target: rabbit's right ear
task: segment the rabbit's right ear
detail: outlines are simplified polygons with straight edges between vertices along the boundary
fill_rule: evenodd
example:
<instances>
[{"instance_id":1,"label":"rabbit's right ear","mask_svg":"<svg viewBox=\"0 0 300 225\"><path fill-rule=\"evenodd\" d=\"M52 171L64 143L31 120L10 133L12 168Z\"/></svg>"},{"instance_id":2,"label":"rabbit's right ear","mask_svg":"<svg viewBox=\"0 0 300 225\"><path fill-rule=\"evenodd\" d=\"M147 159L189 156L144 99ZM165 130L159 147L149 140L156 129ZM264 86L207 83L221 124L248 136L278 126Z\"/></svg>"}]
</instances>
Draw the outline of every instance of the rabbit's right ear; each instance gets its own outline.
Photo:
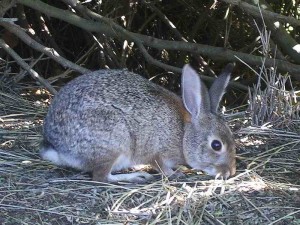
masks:
<instances>
[{"instance_id":1,"label":"rabbit's right ear","mask_svg":"<svg viewBox=\"0 0 300 225\"><path fill-rule=\"evenodd\" d=\"M200 113L204 113L210 111L210 99L207 88L204 84L200 79L198 73L188 64L187 64L183 67L182 76L182 80L181 84L182 88L182 97L184 105L187 111L191 114L192 118L196 118L198 117Z\"/></svg>"},{"instance_id":2,"label":"rabbit's right ear","mask_svg":"<svg viewBox=\"0 0 300 225\"><path fill-rule=\"evenodd\" d=\"M225 92L227 86L228 86L232 70L233 70L235 64L229 63L223 70L222 72L214 82L209 90L209 93L211 105L211 112L216 113L218 113L217 112L219 105L220 102Z\"/></svg>"}]
</instances>

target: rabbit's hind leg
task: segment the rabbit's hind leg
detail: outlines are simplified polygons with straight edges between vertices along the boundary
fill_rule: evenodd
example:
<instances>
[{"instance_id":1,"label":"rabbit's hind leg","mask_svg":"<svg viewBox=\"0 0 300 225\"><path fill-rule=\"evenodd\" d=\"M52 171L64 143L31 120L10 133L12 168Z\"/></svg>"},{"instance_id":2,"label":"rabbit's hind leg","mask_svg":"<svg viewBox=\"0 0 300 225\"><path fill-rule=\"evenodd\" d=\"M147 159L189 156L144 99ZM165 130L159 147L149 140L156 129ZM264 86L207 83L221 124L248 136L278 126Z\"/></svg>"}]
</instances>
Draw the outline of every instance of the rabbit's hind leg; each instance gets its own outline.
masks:
<instances>
[{"instance_id":1,"label":"rabbit's hind leg","mask_svg":"<svg viewBox=\"0 0 300 225\"><path fill-rule=\"evenodd\" d=\"M133 183L146 183L154 178L153 177L153 176L145 172L136 172L125 174L124 173L120 174L111 174L110 170L107 174L107 171L101 170L103 168L98 167L97 169L93 171L93 180L96 181L104 182L117 183L123 181Z\"/></svg>"},{"instance_id":2,"label":"rabbit's hind leg","mask_svg":"<svg viewBox=\"0 0 300 225\"><path fill-rule=\"evenodd\" d=\"M96 166L94 167L93 172L93 180L97 181L101 181L115 183L122 181L133 183L145 183L153 179L153 176L145 172L122 173L112 174L112 172L117 172L123 169L125 169L129 168L133 166L133 164L130 158L131 157L124 154L122 154L118 156L113 158L107 159L101 158L101 162L95 163Z\"/></svg>"}]
</instances>

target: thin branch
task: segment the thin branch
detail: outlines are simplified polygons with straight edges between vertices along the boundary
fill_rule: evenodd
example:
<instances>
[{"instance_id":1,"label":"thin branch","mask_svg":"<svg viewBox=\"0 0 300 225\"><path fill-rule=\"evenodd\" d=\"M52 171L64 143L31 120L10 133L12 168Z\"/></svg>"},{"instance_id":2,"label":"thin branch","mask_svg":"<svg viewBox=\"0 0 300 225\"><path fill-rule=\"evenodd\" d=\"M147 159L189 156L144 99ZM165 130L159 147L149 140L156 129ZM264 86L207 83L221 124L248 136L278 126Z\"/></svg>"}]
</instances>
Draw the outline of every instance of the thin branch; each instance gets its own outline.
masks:
<instances>
[{"instance_id":1,"label":"thin branch","mask_svg":"<svg viewBox=\"0 0 300 225\"><path fill-rule=\"evenodd\" d=\"M299 20L295 18L282 15L269 11L270 10L261 9L261 13L258 7L250 4L244 1L240 0L221 0L229 4L235 5L241 8L248 13L253 16L258 17L256 18L261 18L261 14L262 14L264 18L266 18L271 19L271 20L285 23L289 23L290 25L299 26L300 26L300 20Z\"/></svg>"},{"instance_id":2,"label":"thin branch","mask_svg":"<svg viewBox=\"0 0 300 225\"><path fill-rule=\"evenodd\" d=\"M170 71L181 73L181 69L176 67L165 64L153 58L148 52L142 43L140 39L135 36L134 33L129 32L125 29L119 25L115 23L110 19L104 17L92 11L81 5L76 5L76 7L75 8L88 15L92 18L100 22L102 22L113 29L116 33L117 32L126 38L135 42L147 61L151 64L152 64Z\"/></svg>"},{"instance_id":3,"label":"thin branch","mask_svg":"<svg viewBox=\"0 0 300 225\"><path fill-rule=\"evenodd\" d=\"M209 57L217 61L232 62L237 62L241 59L251 65L257 66L262 64L263 57L248 54L226 49L222 47L216 47L199 44L182 42L183 41L171 41L163 40L127 31L125 32L141 40L142 44L153 48L160 49L183 51L198 54ZM84 19L71 12L54 7L37 0L18 0L19 3L40 11L52 17L60 19L88 31L103 33L113 38L117 38L120 40L128 39L131 41L135 41L128 35L124 36L124 32L120 32L109 26L103 21L95 21ZM275 60L267 57L264 62L267 67L272 67L276 63L278 70L291 73L293 77L300 79L300 66L288 62L283 60ZM104 19L108 18L98 15Z\"/></svg>"},{"instance_id":4,"label":"thin branch","mask_svg":"<svg viewBox=\"0 0 300 225\"><path fill-rule=\"evenodd\" d=\"M29 46L36 50L41 52L48 56L55 61L65 67L70 68L81 73L87 73L91 71L89 70L77 65L70 61L60 56L54 49L46 47L40 44L34 40L22 29L18 26L12 23L0 21L0 25L4 27L9 31L14 34L18 37L25 43Z\"/></svg>"},{"instance_id":5,"label":"thin branch","mask_svg":"<svg viewBox=\"0 0 300 225\"><path fill-rule=\"evenodd\" d=\"M300 55L293 47L298 45L297 41L291 37L291 35L287 33L286 29L280 25L275 25L275 22L281 22L288 23L295 26L300 26L300 20L295 19L297 18L283 16L279 14L273 12L271 7L265 0L261 0L257 3L252 3L257 5L253 5L246 3L242 1L232 0L223 0L223 1L237 5L243 10L260 20L263 19L263 21L271 32L272 38L276 44L280 47L282 51L286 53L295 63L300 64Z\"/></svg>"},{"instance_id":6,"label":"thin branch","mask_svg":"<svg viewBox=\"0 0 300 225\"><path fill-rule=\"evenodd\" d=\"M7 11L15 5L17 1L15 0L1 0L0 5L0 17L3 17L6 12Z\"/></svg>"},{"instance_id":7,"label":"thin branch","mask_svg":"<svg viewBox=\"0 0 300 225\"><path fill-rule=\"evenodd\" d=\"M66 58L65 54L64 53L60 48L54 39L53 36L50 31L47 25L47 17L44 17L38 10L36 13L36 18L38 18L38 20L37 21L40 27L41 36L42 36L49 42L49 46L53 48L60 56Z\"/></svg>"},{"instance_id":8,"label":"thin branch","mask_svg":"<svg viewBox=\"0 0 300 225\"><path fill-rule=\"evenodd\" d=\"M116 32L124 38L126 39L126 38L135 42L140 50L147 61L149 63L153 65L155 65L168 71L171 71L177 73L181 73L182 69L180 68L165 64L153 58L148 52L140 39L134 35L134 33L128 31L119 25L115 23L110 19L104 17L92 11L81 5L76 5L76 7L75 8L80 10L80 11L85 13L95 20L100 21L110 27ZM241 84L234 82L230 82L230 85L239 89L243 90L248 91L248 87L245 86ZM211 82L212 82L216 79L214 77L204 76L206 75L201 75L201 79Z\"/></svg>"},{"instance_id":9,"label":"thin branch","mask_svg":"<svg viewBox=\"0 0 300 225\"><path fill-rule=\"evenodd\" d=\"M184 37L178 30L175 25L171 22L167 16L163 13L150 1L142 0L142 3L148 7L150 8L150 10L154 12L169 28L174 34L178 40L184 41L187 42L187 41Z\"/></svg>"},{"instance_id":10,"label":"thin branch","mask_svg":"<svg viewBox=\"0 0 300 225\"><path fill-rule=\"evenodd\" d=\"M55 95L57 92L49 83L48 81L43 78L26 63L16 52L5 43L3 39L0 39L0 47L6 51L10 56L16 60L18 64L32 76L32 78L36 80L44 86L51 94Z\"/></svg>"},{"instance_id":11,"label":"thin branch","mask_svg":"<svg viewBox=\"0 0 300 225\"><path fill-rule=\"evenodd\" d=\"M186 42L193 40L192 36L187 39L180 33L174 24L170 21L168 17L164 14L151 2L146 0L142 0L142 3L152 10L169 28L174 34L177 39L177 40ZM215 74L213 70L209 67L207 62L199 55L198 54L197 58L200 63L204 68L207 73L215 77ZM157 61L158 60L153 61L152 59L148 58L149 61L152 61L152 65L153 64L159 67L166 69L166 67L161 64L155 61ZM174 72L176 71L172 70L170 70ZM206 79L208 78L203 78Z\"/></svg>"},{"instance_id":12,"label":"thin branch","mask_svg":"<svg viewBox=\"0 0 300 225\"><path fill-rule=\"evenodd\" d=\"M269 222L271 222L269 218L265 215L263 211L259 208L245 196L242 194L241 193L241 197L248 203L256 210Z\"/></svg>"},{"instance_id":13,"label":"thin branch","mask_svg":"<svg viewBox=\"0 0 300 225\"><path fill-rule=\"evenodd\" d=\"M18 74L14 77L14 81L17 83L21 81L27 74L27 71L20 71L19 74ZM30 62L29 67L32 68L43 58L44 54L42 52L39 57L35 59Z\"/></svg>"}]
</instances>

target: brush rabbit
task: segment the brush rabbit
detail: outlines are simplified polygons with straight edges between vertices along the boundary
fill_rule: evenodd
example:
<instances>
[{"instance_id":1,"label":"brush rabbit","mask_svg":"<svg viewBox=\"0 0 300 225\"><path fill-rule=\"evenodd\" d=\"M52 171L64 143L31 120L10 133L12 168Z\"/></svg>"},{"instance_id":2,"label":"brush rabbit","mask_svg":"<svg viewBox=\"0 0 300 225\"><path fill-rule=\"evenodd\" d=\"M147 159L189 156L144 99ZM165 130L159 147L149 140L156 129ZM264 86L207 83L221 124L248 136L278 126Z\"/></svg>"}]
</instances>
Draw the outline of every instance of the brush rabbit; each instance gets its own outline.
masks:
<instances>
[{"instance_id":1,"label":"brush rabbit","mask_svg":"<svg viewBox=\"0 0 300 225\"><path fill-rule=\"evenodd\" d=\"M183 67L182 78L182 98L134 73L124 70L101 70L80 76L64 86L54 98L44 121L44 140L40 153L42 158L55 164L92 172L93 180L105 182L116 182L123 181L141 183L151 180L153 176L145 172L121 173L113 173L140 164L149 164L155 169L163 172L166 176L177 175L175 170L178 165L188 165L194 169L205 171L208 175L228 177L235 174L236 167L235 156L235 146L232 134L226 123L217 113L218 106L228 84L233 66L229 63L208 91L206 87L195 70L188 64Z\"/></svg>"}]
</instances>

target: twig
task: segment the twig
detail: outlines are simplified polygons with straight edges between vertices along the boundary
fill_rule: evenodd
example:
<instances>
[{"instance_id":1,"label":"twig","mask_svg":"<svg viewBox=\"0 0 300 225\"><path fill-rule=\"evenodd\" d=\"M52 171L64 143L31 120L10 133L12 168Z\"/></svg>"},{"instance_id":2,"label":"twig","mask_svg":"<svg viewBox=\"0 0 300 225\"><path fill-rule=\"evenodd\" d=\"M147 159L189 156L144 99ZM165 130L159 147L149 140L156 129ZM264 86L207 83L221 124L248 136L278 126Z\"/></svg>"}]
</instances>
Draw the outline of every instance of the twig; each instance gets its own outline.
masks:
<instances>
[{"instance_id":1,"label":"twig","mask_svg":"<svg viewBox=\"0 0 300 225\"><path fill-rule=\"evenodd\" d=\"M225 224L213 216L209 211L205 209L206 217L206 219L210 222L212 222L210 223L215 225L216 224L222 225L226 225ZM210 219L212 219L215 221L210 221Z\"/></svg>"},{"instance_id":2,"label":"twig","mask_svg":"<svg viewBox=\"0 0 300 225\"><path fill-rule=\"evenodd\" d=\"M177 73L181 73L182 69L180 68L165 64L153 58L148 52L144 46L143 41L137 36L133 33L128 31L122 27L113 22L112 20L95 13L95 12L91 11L85 7L81 5L77 5L76 8L90 16L92 18L98 21L107 25L107 26L112 28L118 35L123 37L124 40L126 38L135 42L147 61L151 64L157 66L166 70L171 71ZM247 91L248 91L248 87L245 86L235 82L230 82L230 85L237 88ZM207 76L201 75L201 79L211 82L215 80L215 78Z\"/></svg>"},{"instance_id":3,"label":"twig","mask_svg":"<svg viewBox=\"0 0 300 225\"><path fill-rule=\"evenodd\" d=\"M251 55L244 53L238 52L220 47L216 47L180 41L172 41L164 40L140 34L131 32L125 30L125 32L132 35L136 38L140 39L143 45L159 49L163 49L180 51L184 51L192 53L199 54L212 58L216 60L231 62L239 62L239 58L251 65L261 65L263 57L259 56ZM73 13L63 10L57 8L49 5L37 0L34 1L30 0L18 0L19 3L40 11L49 16L57 18L79 27L85 30L103 33L113 38L117 38L121 40L128 39L129 36L124 37L123 32L121 33L109 26L103 21L94 21L81 18ZM265 58L265 65L271 67L276 63L279 70L291 73L293 77L298 78L300 77L300 66L283 60L276 60L269 58ZM129 40L134 41L131 37Z\"/></svg>"},{"instance_id":4,"label":"twig","mask_svg":"<svg viewBox=\"0 0 300 225\"><path fill-rule=\"evenodd\" d=\"M25 77L27 73L27 71L22 71L14 77L14 81L17 83ZM34 60L29 64L30 68L32 68L43 58L44 54L42 52L38 58Z\"/></svg>"},{"instance_id":5,"label":"twig","mask_svg":"<svg viewBox=\"0 0 300 225\"><path fill-rule=\"evenodd\" d=\"M276 220L268 224L268 225L272 225L275 224L280 221L286 218L296 214L299 213L300 213L300 210L296 210L298 211L294 211Z\"/></svg>"},{"instance_id":6,"label":"twig","mask_svg":"<svg viewBox=\"0 0 300 225\"><path fill-rule=\"evenodd\" d=\"M187 41L183 36L178 30L175 25L171 22L167 16L163 13L150 1L142 0L142 3L151 9L162 21L163 22L164 22L166 26L168 26L170 30L174 33L177 39L183 41L187 42Z\"/></svg>"},{"instance_id":7,"label":"twig","mask_svg":"<svg viewBox=\"0 0 300 225\"><path fill-rule=\"evenodd\" d=\"M260 11L257 6L254 6L250 4L245 1L239 0L221 0L229 4L235 5L241 8L251 15L257 17L257 18L261 18L261 14L262 13L263 17L277 21L281 22L288 23L295 26L300 26L300 20L299 20L295 18L282 15L266 10L262 9L260 14Z\"/></svg>"},{"instance_id":8,"label":"twig","mask_svg":"<svg viewBox=\"0 0 300 225\"><path fill-rule=\"evenodd\" d=\"M2 17L3 17L6 11L7 11L15 5L17 1L15 0L2 0L0 3L0 17ZM1 18L2 21L3 18Z\"/></svg>"},{"instance_id":9,"label":"twig","mask_svg":"<svg viewBox=\"0 0 300 225\"><path fill-rule=\"evenodd\" d=\"M29 73L32 77L32 78L36 80L49 90L54 96L57 92L49 83L48 81L43 78L26 63L19 55L4 42L4 40L0 39L0 47L1 47L12 57L16 60L19 65Z\"/></svg>"},{"instance_id":10,"label":"twig","mask_svg":"<svg viewBox=\"0 0 300 225\"><path fill-rule=\"evenodd\" d=\"M70 73L71 73L71 69L67 69L67 70L60 74L55 76L50 76L52 77L48 78L49 82L52 83L56 82L57 80L67 78ZM81 56L76 62L76 64L85 63L85 60L87 60L87 56L91 54L91 52L95 49L96 45L95 43L94 45L93 45L82 55Z\"/></svg>"},{"instance_id":11,"label":"twig","mask_svg":"<svg viewBox=\"0 0 300 225\"><path fill-rule=\"evenodd\" d=\"M272 33L272 38L275 42L281 49L283 51L291 57L295 62L299 64L300 60L299 53L292 48L298 44L296 40L292 38L282 26L278 26L273 22L278 21L283 22L291 24L295 26L300 26L300 21L295 18L283 16L276 13L272 12L272 9L265 0L258 1L256 5L252 5L243 1L237 0L222 0L225 2L237 5L251 15L259 19L263 19L265 24Z\"/></svg>"},{"instance_id":12,"label":"twig","mask_svg":"<svg viewBox=\"0 0 300 225\"><path fill-rule=\"evenodd\" d=\"M257 207L256 207L254 203L253 203L242 194L241 193L242 198L247 202L256 210L269 222L270 222L270 219Z\"/></svg>"},{"instance_id":13,"label":"twig","mask_svg":"<svg viewBox=\"0 0 300 225\"><path fill-rule=\"evenodd\" d=\"M0 18L0 21L7 22L11 22L12 23L18 21L18 19L16 18Z\"/></svg>"},{"instance_id":14,"label":"twig","mask_svg":"<svg viewBox=\"0 0 300 225\"><path fill-rule=\"evenodd\" d=\"M40 27L41 35L49 41L49 45L61 56L65 58L67 58L66 57L63 52L55 41L52 34L51 33L47 25L47 18L42 15L38 10L36 13L37 15L35 16L39 19L37 20Z\"/></svg>"},{"instance_id":15,"label":"twig","mask_svg":"<svg viewBox=\"0 0 300 225\"><path fill-rule=\"evenodd\" d=\"M48 56L55 61L65 67L70 68L81 73L87 73L91 71L89 70L77 65L70 61L60 56L54 49L48 48L40 44L34 40L24 31L18 26L14 24L6 22L0 21L0 25L4 27L12 33L16 35L18 37L25 43L36 50L41 52Z\"/></svg>"},{"instance_id":16,"label":"twig","mask_svg":"<svg viewBox=\"0 0 300 225\"><path fill-rule=\"evenodd\" d=\"M116 32L120 34L124 37L135 42L144 56L148 63L155 65L166 70L172 71L174 72L181 73L181 69L176 67L165 64L153 58L148 52L144 46L141 40L132 33L128 31L119 25L115 23L110 19L104 17L88 9L82 5L77 5L76 8L90 16L92 18L102 22L113 29Z\"/></svg>"},{"instance_id":17,"label":"twig","mask_svg":"<svg viewBox=\"0 0 300 225\"><path fill-rule=\"evenodd\" d=\"M116 54L112 49L109 43L108 43L106 35L101 34L95 35L90 32L90 34L95 42L96 46L94 43L89 49L81 58L76 61L77 64L87 57L86 56L90 55L91 52L96 49L97 44L99 49L101 49L100 53L100 55L102 50L105 54L109 56L106 58L109 58L111 63L113 63L113 67L116 68L122 68L119 61L117 60L116 55ZM76 0L61 0L67 5L75 9L86 19L87 19L91 18L83 11L82 11L80 7L77 7L77 3ZM106 64L106 59L105 57L101 55L100 64L100 68L108 67ZM102 43L99 42L100 39ZM105 47L103 46L106 45Z\"/></svg>"}]
</instances>

